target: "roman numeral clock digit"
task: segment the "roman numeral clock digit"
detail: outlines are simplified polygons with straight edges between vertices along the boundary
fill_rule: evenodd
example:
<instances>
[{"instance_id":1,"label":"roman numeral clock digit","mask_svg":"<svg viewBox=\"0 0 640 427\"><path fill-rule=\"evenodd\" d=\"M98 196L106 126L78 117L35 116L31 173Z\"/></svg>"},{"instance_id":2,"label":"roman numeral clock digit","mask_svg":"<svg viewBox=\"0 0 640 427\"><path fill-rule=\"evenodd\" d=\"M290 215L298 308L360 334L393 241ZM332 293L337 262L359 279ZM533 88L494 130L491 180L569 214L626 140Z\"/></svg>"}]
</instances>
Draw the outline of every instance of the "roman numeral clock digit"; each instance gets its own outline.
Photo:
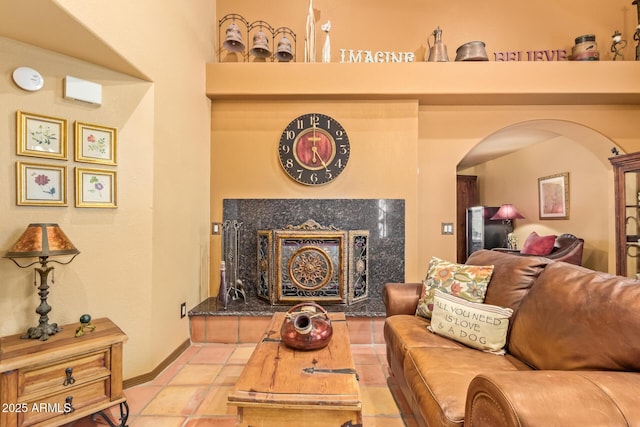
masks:
<instances>
[{"instance_id":1,"label":"roman numeral clock digit","mask_svg":"<svg viewBox=\"0 0 640 427\"><path fill-rule=\"evenodd\" d=\"M281 135L278 149L281 166L288 176L297 182L305 185L314 186L326 184L332 181L340 175L347 165L350 154L350 148L348 135L340 123L331 117L320 113L308 113L293 119L286 127Z\"/></svg>"}]
</instances>

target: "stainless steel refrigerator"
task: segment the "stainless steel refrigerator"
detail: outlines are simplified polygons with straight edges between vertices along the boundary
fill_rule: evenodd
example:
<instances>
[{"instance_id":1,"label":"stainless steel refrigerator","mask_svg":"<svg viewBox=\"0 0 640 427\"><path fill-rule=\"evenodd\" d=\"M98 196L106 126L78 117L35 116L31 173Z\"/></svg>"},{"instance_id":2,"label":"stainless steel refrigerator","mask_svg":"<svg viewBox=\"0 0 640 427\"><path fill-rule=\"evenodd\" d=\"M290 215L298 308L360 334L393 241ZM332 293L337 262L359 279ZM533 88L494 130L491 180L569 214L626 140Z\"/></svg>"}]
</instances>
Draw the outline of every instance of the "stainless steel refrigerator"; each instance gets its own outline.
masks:
<instances>
[{"instance_id":1,"label":"stainless steel refrigerator","mask_svg":"<svg viewBox=\"0 0 640 427\"><path fill-rule=\"evenodd\" d=\"M491 220L490 218L498 212L499 207L476 206L467 209L467 219L466 223L467 233L467 250L466 254L468 258L471 253L481 249L490 249L498 247L504 247L506 242L506 235L508 231L502 220Z\"/></svg>"}]
</instances>

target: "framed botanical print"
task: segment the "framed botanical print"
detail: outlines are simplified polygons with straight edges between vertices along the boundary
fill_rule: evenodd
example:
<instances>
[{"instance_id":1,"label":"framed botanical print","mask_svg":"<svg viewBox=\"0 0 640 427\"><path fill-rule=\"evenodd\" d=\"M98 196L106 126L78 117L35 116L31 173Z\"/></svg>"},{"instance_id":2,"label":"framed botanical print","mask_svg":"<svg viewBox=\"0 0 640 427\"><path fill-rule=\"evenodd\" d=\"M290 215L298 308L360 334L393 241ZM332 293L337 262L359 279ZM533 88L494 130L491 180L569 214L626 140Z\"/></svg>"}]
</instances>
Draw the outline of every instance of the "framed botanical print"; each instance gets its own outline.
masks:
<instances>
[{"instance_id":1,"label":"framed botanical print","mask_svg":"<svg viewBox=\"0 0 640 427\"><path fill-rule=\"evenodd\" d=\"M22 162L18 161L16 164L17 176L17 205L22 206L67 206L67 186L66 181L67 171L66 166L42 164Z\"/></svg>"},{"instance_id":2,"label":"framed botanical print","mask_svg":"<svg viewBox=\"0 0 640 427\"><path fill-rule=\"evenodd\" d=\"M64 119L24 112L18 110L16 114L17 155L40 157L67 160L67 121Z\"/></svg>"},{"instance_id":3,"label":"framed botanical print","mask_svg":"<svg viewBox=\"0 0 640 427\"><path fill-rule=\"evenodd\" d=\"M569 219L569 172L538 178L539 200L539 219Z\"/></svg>"},{"instance_id":4,"label":"framed botanical print","mask_svg":"<svg viewBox=\"0 0 640 427\"><path fill-rule=\"evenodd\" d=\"M117 175L116 171L98 169L82 168L76 168L75 206L81 208L117 208Z\"/></svg>"},{"instance_id":5,"label":"framed botanical print","mask_svg":"<svg viewBox=\"0 0 640 427\"><path fill-rule=\"evenodd\" d=\"M117 129L109 127L98 125L79 122L75 122L75 160L81 162L112 165L116 165Z\"/></svg>"}]
</instances>

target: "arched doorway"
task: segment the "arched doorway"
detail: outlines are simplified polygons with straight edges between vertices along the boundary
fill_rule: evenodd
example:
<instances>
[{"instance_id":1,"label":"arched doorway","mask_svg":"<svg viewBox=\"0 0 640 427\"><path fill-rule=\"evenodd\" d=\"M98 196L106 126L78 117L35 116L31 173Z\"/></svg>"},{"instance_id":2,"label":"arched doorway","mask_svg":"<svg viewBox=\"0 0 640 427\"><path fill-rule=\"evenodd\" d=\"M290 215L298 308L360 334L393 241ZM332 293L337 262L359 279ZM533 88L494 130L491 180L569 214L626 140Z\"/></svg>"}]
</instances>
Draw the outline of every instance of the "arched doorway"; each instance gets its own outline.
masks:
<instances>
[{"instance_id":1,"label":"arched doorway","mask_svg":"<svg viewBox=\"0 0 640 427\"><path fill-rule=\"evenodd\" d=\"M514 203L526 218L517 221L514 232L521 243L533 230L540 234L554 234L571 233L585 239L585 249L583 263L586 267L602 271L615 271L614 246L614 206L612 169L608 158L612 156L612 148L622 152L611 139L581 124L569 121L544 119L520 122L505 127L486 137L471 149L459 163L457 169L459 175L477 175L478 200L480 205L495 206L505 203ZM569 172L569 218L560 220L540 220L538 213L538 178L565 172Z\"/></svg>"}]
</instances>

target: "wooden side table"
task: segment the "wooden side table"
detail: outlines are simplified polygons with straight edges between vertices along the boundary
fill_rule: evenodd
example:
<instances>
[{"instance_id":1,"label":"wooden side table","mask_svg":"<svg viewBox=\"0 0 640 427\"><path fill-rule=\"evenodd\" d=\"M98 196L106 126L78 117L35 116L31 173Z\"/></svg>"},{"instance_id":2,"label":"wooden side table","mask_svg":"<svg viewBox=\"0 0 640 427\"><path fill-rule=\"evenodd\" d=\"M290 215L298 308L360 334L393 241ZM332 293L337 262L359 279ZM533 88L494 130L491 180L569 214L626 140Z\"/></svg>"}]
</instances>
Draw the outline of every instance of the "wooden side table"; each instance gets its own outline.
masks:
<instances>
[{"instance_id":1,"label":"wooden side table","mask_svg":"<svg viewBox=\"0 0 640 427\"><path fill-rule=\"evenodd\" d=\"M22 427L33 426L42 427L59 426L89 415L100 416L112 427L126 427L129 411L122 387L122 348L128 337L110 319L103 318L93 321L96 330L75 338L75 332L80 323L64 325L63 330L45 341L20 338L21 334L0 338L0 427ZM103 411L118 404L121 413L120 424L115 424Z\"/></svg>"}]
</instances>

